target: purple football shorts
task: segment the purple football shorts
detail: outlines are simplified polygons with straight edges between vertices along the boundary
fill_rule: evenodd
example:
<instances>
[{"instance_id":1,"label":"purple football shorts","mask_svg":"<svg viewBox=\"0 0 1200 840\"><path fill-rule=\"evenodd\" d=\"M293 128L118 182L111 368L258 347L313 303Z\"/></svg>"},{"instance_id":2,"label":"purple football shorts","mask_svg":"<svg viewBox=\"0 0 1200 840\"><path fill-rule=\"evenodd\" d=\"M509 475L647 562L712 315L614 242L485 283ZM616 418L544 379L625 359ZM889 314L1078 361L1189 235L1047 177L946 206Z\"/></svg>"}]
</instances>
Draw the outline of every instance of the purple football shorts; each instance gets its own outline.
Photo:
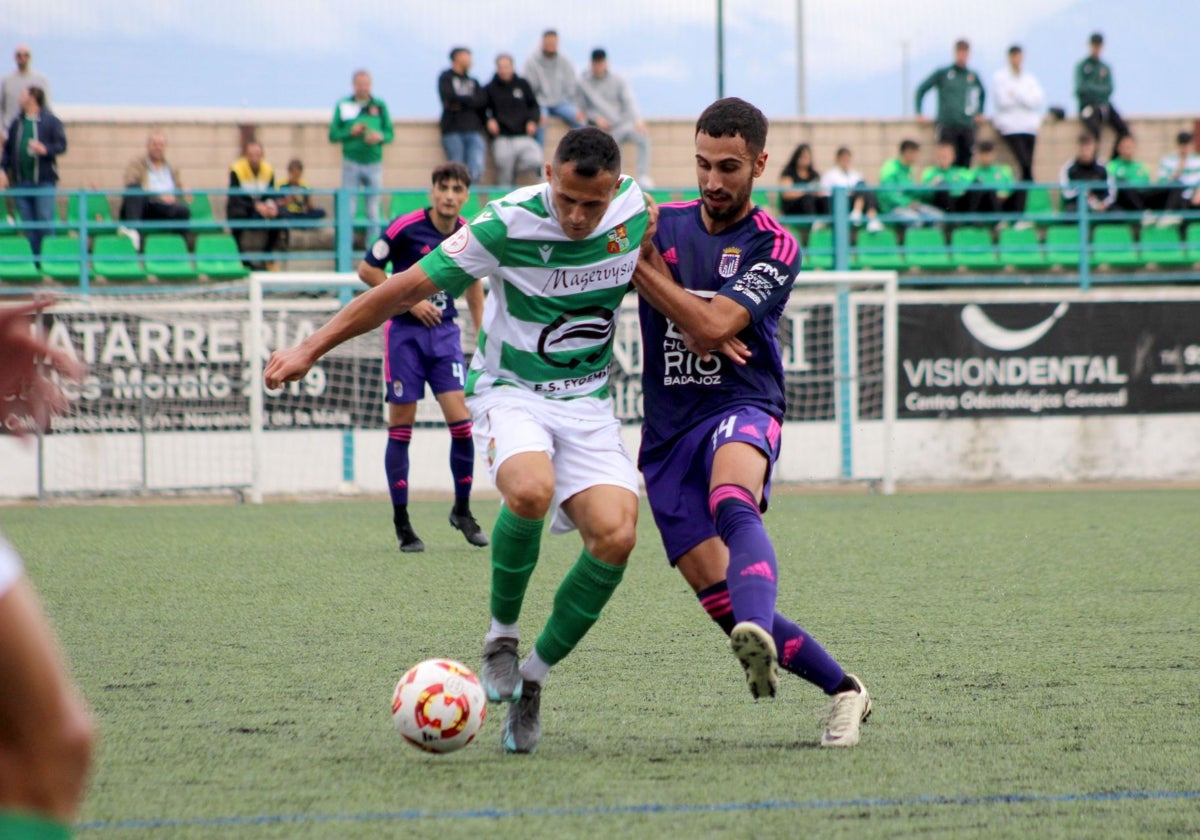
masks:
<instances>
[{"instance_id":1,"label":"purple football shorts","mask_svg":"<svg viewBox=\"0 0 1200 840\"><path fill-rule=\"evenodd\" d=\"M464 391L465 369L459 328L454 321L444 322L435 327L398 323L395 318L385 324L385 347L384 374L386 398L388 402L396 404L414 403L423 398L426 382L434 395L452 391Z\"/></svg>"}]
</instances>

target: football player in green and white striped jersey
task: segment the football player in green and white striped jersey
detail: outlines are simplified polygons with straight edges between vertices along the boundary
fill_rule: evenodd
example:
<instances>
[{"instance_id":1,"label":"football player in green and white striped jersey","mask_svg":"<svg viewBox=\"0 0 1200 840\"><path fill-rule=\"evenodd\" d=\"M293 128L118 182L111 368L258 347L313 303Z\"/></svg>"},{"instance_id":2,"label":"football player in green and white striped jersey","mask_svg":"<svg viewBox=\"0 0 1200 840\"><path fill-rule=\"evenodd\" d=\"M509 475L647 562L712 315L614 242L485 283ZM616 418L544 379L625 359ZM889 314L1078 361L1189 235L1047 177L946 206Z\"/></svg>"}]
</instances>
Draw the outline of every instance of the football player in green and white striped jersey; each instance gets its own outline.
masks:
<instances>
[{"instance_id":1,"label":"football player in green and white striped jersey","mask_svg":"<svg viewBox=\"0 0 1200 840\"><path fill-rule=\"evenodd\" d=\"M531 753L540 739L540 692L551 667L566 656L589 630L620 581L635 540L638 484L635 467L623 446L607 388L617 311L637 263L641 242L652 227L652 215L636 182L620 174L620 149L610 136L593 127L568 131L546 168L547 183L520 189L493 203L418 263L360 296L299 345L273 354L264 373L269 388L302 377L325 352L441 290L458 295L479 277L490 276L490 292L465 389L476 435L487 451L490 473L504 500L492 537L491 625L485 637L482 675L490 700L511 702L501 736L504 752ZM525 662L518 663L518 620L527 584L537 562L544 520L550 516L552 533L580 530L585 548L558 588L551 614Z\"/></svg>"}]
</instances>

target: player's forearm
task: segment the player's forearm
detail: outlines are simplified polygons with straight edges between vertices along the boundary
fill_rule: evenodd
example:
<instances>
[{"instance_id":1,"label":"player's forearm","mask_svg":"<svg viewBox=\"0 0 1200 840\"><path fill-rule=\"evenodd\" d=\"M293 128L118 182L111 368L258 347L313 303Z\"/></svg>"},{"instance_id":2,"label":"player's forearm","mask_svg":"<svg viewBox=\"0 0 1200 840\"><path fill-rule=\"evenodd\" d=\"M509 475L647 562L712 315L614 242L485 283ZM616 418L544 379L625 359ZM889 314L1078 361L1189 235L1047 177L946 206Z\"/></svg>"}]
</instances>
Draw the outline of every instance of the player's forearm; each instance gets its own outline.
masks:
<instances>
[{"instance_id":1,"label":"player's forearm","mask_svg":"<svg viewBox=\"0 0 1200 840\"><path fill-rule=\"evenodd\" d=\"M383 283L355 298L329 321L300 344L314 361L346 341L374 329L389 318L407 311L418 302L438 291L423 272L415 268L390 277Z\"/></svg>"},{"instance_id":2,"label":"player's forearm","mask_svg":"<svg viewBox=\"0 0 1200 840\"><path fill-rule=\"evenodd\" d=\"M481 330L484 305L484 295L482 281L476 281L464 294L472 320L475 329L477 333Z\"/></svg>"},{"instance_id":3,"label":"player's forearm","mask_svg":"<svg viewBox=\"0 0 1200 840\"><path fill-rule=\"evenodd\" d=\"M387 278L386 272L381 268L369 265L365 261L359 264L358 273L359 278L367 285L373 288L382 284Z\"/></svg>"},{"instance_id":4,"label":"player's forearm","mask_svg":"<svg viewBox=\"0 0 1200 840\"><path fill-rule=\"evenodd\" d=\"M738 333L744 325L723 317L714 308L708 300L692 294L676 284L670 275L656 269L647 260L641 259L633 275L633 285L648 303L680 328L690 334L701 344L708 347L714 347Z\"/></svg>"}]
</instances>

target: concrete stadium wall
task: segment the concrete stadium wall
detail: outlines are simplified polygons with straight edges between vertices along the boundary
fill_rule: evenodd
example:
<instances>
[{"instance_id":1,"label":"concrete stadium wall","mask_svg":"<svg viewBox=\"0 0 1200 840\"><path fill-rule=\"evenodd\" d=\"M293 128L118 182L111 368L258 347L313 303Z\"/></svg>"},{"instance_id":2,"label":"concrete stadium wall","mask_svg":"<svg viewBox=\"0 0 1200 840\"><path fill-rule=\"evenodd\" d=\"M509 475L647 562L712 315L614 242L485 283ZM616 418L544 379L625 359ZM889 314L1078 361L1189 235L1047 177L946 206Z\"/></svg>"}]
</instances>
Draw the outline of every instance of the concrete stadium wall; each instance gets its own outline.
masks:
<instances>
[{"instance_id":1,"label":"concrete stadium wall","mask_svg":"<svg viewBox=\"0 0 1200 840\"><path fill-rule=\"evenodd\" d=\"M106 108L63 106L60 113L66 124L70 151L60 158L61 188L121 189L121 175L128 160L144 152L146 135L154 126L164 128L168 138L167 158L179 169L187 187L217 189L227 187L229 165L239 156L243 137L256 136L264 145L268 160L281 171L292 156L305 160L307 181L316 189L340 186L340 148L328 142L328 113L321 111L259 111L235 109L200 109ZM921 164L932 161L933 127L912 120L871 118L803 120L773 119L768 150L770 160L761 186L769 188L778 184L778 174L797 142L813 143L818 171L830 168L836 147L848 145L855 153L855 165L872 183L882 162L894 154L901 139L914 138L923 144ZM390 189L428 187L428 172L443 159L436 121L396 121L394 142L385 149L385 186ZM652 177L660 187L691 187L695 181L692 161L694 121L665 119L650 121L653 145ZM1175 134L1182 129L1195 129L1200 121L1190 116L1133 117L1129 122L1139 141L1139 158L1155 169L1159 158L1173 150ZM1042 127L1035 159L1037 181L1056 181L1061 164L1072 155L1080 123L1072 119ZM563 132L561 124L553 124L546 142L551 149ZM626 145L626 171L632 172L636 149ZM980 138L996 136L989 124L979 131ZM1107 134L1100 150L1106 159L1110 144ZM214 209L222 215L224 202L214 202ZM1009 155L1001 142L1001 159Z\"/></svg>"}]
</instances>

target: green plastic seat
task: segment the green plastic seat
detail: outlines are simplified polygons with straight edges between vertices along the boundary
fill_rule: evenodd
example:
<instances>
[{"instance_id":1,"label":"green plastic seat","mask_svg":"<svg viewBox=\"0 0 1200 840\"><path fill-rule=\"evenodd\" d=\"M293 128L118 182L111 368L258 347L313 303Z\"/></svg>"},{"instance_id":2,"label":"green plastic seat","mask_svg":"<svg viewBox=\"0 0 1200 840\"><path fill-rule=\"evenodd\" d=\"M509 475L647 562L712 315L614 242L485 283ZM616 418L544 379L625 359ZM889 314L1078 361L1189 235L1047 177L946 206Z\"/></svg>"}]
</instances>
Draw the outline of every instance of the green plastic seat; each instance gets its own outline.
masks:
<instances>
[{"instance_id":1,"label":"green plastic seat","mask_svg":"<svg viewBox=\"0 0 1200 840\"><path fill-rule=\"evenodd\" d=\"M1046 228L1045 239L1045 249L1047 263L1052 266L1057 266L1069 269L1077 269L1080 261L1079 231L1076 225L1058 225Z\"/></svg>"},{"instance_id":2,"label":"green plastic seat","mask_svg":"<svg viewBox=\"0 0 1200 840\"><path fill-rule=\"evenodd\" d=\"M765 210L773 215L778 211L777 192L769 190L753 190L751 196L751 202Z\"/></svg>"},{"instance_id":3,"label":"green plastic seat","mask_svg":"<svg viewBox=\"0 0 1200 840\"><path fill-rule=\"evenodd\" d=\"M183 236L175 233L153 233L146 235L143 248L145 271L163 281L188 281L197 279L197 272Z\"/></svg>"},{"instance_id":4,"label":"green plastic seat","mask_svg":"<svg viewBox=\"0 0 1200 840\"><path fill-rule=\"evenodd\" d=\"M1025 229L1006 228L1001 230L998 237L998 255L1002 265L1024 270L1046 268L1048 264L1045 253L1035 228L1030 227Z\"/></svg>"},{"instance_id":5,"label":"green plastic seat","mask_svg":"<svg viewBox=\"0 0 1200 840\"><path fill-rule=\"evenodd\" d=\"M1141 267L1143 262L1138 252L1133 232L1132 226L1126 223L1109 223L1096 226L1093 230L1092 248L1089 259L1092 265L1106 265L1112 267Z\"/></svg>"},{"instance_id":6,"label":"green plastic seat","mask_svg":"<svg viewBox=\"0 0 1200 840\"><path fill-rule=\"evenodd\" d=\"M108 198L105 194L89 192L81 198L86 208L86 214L89 226L96 224L112 225L114 219ZM67 200L66 224L73 230L79 227L81 196L73 195Z\"/></svg>"},{"instance_id":7,"label":"green plastic seat","mask_svg":"<svg viewBox=\"0 0 1200 840\"><path fill-rule=\"evenodd\" d=\"M852 267L861 269L902 270L905 264L899 249L899 245L895 231L889 228L885 228L879 231L861 231L852 251L851 260Z\"/></svg>"},{"instance_id":8,"label":"green plastic seat","mask_svg":"<svg viewBox=\"0 0 1200 840\"><path fill-rule=\"evenodd\" d=\"M994 270L1001 266L1000 259L994 246L990 229L978 226L966 226L956 228L951 232L950 241L951 258L954 263L969 269Z\"/></svg>"},{"instance_id":9,"label":"green plastic seat","mask_svg":"<svg viewBox=\"0 0 1200 840\"><path fill-rule=\"evenodd\" d=\"M1033 187L1027 191L1024 212L1028 214L1049 215L1057 215L1058 211L1055 192L1049 187ZM1049 221L1044 219L1037 223L1044 225Z\"/></svg>"},{"instance_id":10,"label":"green plastic seat","mask_svg":"<svg viewBox=\"0 0 1200 840\"><path fill-rule=\"evenodd\" d=\"M232 235L223 233L209 233L197 235L195 246L196 271L213 279L240 279L249 276L249 270L243 263L235 240Z\"/></svg>"},{"instance_id":11,"label":"green plastic seat","mask_svg":"<svg viewBox=\"0 0 1200 840\"><path fill-rule=\"evenodd\" d=\"M473 219L482 209L479 199L475 193L471 193L468 197L460 211L460 215L469 221Z\"/></svg>"},{"instance_id":12,"label":"green plastic seat","mask_svg":"<svg viewBox=\"0 0 1200 840\"><path fill-rule=\"evenodd\" d=\"M424 192L394 192L390 198L389 218L395 218L418 209L422 209L429 205L429 194ZM356 222L367 222L365 198L361 197L357 203ZM464 216L470 218L465 211Z\"/></svg>"},{"instance_id":13,"label":"green plastic seat","mask_svg":"<svg viewBox=\"0 0 1200 840\"><path fill-rule=\"evenodd\" d=\"M34 262L32 247L25 236L0 238L0 280L23 283L41 282L43 278L42 273Z\"/></svg>"},{"instance_id":14,"label":"green plastic seat","mask_svg":"<svg viewBox=\"0 0 1200 840\"><path fill-rule=\"evenodd\" d=\"M1180 233L1180 229L1176 226L1164 227L1146 226L1141 229L1140 242L1140 249L1143 261L1162 267L1186 265L1192 262L1185 249Z\"/></svg>"},{"instance_id":15,"label":"green plastic seat","mask_svg":"<svg viewBox=\"0 0 1200 840\"><path fill-rule=\"evenodd\" d=\"M802 270L818 269L832 270L835 264L834 255L834 240L832 228L824 226L817 228L809 228L807 244L803 249ZM793 233L799 238L801 226L789 226Z\"/></svg>"},{"instance_id":16,"label":"green plastic seat","mask_svg":"<svg viewBox=\"0 0 1200 840\"><path fill-rule=\"evenodd\" d=\"M210 196L206 193L194 193L188 204L191 213L190 220L196 222L206 222L213 221L214 219Z\"/></svg>"},{"instance_id":17,"label":"green plastic seat","mask_svg":"<svg viewBox=\"0 0 1200 840\"><path fill-rule=\"evenodd\" d=\"M1187 245L1187 253L1189 262L1200 262L1200 221L1194 221L1188 226L1186 234L1185 241Z\"/></svg>"},{"instance_id":18,"label":"green plastic seat","mask_svg":"<svg viewBox=\"0 0 1200 840\"><path fill-rule=\"evenodd\" d=\"M906 232L904 240L904 257L908 266L920 270L949 270L954 267L941 229L936 227L914 228Z\"/></svg>"},{"instance_id":19,"label":"green plastic seat","mask_svg":"<svg viewBox=\"0 0 1200 840\"><path fill-rule=\"evenodd\" d=\"M78 283L81 273L81 240L76 237L64 235L55 235L44 238L41 244L40 262L43 273L56 282L65 283Z\"/></svg>"},{"instance_id":20,"label":"green plastic seat","mask_svg":"<svg viewBox=\"0 0 1200 840\"><path fill-rule=\"evenodd\" d=\"M648 195L658 204L671 203L678 201L678 195L675 191L668 189L649 189L643 191Z\"/></svg>"},{"instance_id":21,"label":"green plastic seat","mask_svg":"<svg viewBox=\"0 0 1200 840\"><path fill-rule=\"evenodd\" d=\"M145 281L148 275L143 267L138 253L133 243L128 237L118 234L100 234L93 238L92 270L94 274L110 281L123 282Z\"/></svg>"},{"instance_id":22,"label":"green plastic seat","mask_svg":"<svg viewBox=\"0 0 1200 840\"><path fill-rule=\"evenodd\" d=\"M9 216L3 206L0 206L0 237L20 235L19 221Z\"/></svg>"}]
</instances>

